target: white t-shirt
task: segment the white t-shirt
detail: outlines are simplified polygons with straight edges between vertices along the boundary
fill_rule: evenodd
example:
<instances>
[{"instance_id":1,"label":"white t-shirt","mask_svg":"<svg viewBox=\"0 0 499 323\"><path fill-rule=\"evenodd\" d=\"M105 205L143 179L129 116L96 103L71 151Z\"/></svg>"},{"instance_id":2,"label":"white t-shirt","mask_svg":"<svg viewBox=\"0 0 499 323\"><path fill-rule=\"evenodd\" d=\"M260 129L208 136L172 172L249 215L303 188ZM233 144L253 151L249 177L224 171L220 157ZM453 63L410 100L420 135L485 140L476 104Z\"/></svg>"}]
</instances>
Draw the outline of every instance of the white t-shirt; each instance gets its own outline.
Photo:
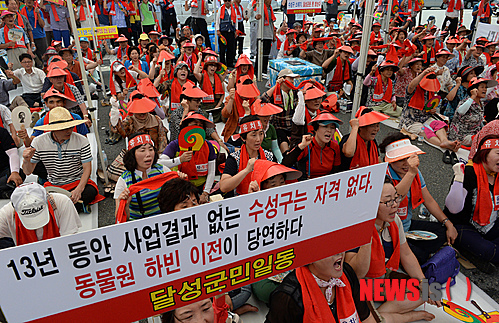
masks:
<instances>
[{"instance_id":1,"label":"white t-shirt","mask_svg":"<svg viewBox=\"0 0 499 323\"><path fill-rule=\"evenodd\" d=\"M56 206L54 212L54 216L59 229L60 236L63 236L78 233L78 229L82 226L79 216L71 200L65 195L57 193L51 193ZM0 209L0 238L9 237L13 239L16 244L16 225L14 217L14 209L11 202ZM39 240L42 240L43 236L43 228L34 230Z\"/></svg>"}]
</instances>

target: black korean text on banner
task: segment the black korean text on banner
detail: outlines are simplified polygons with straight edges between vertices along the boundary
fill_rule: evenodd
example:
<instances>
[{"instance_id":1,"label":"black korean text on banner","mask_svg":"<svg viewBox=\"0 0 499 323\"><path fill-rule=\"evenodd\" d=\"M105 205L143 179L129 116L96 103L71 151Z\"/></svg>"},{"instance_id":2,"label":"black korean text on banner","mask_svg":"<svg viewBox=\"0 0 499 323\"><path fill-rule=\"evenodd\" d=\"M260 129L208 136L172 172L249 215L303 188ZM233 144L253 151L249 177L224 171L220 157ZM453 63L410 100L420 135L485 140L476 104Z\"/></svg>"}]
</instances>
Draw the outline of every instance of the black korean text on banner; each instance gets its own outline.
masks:
<instances>
[{"instance_id":1,"label":"black korean text on banner","mask_svg":"<svg viewBox=\"0 0 499 323\"><path fill-rule=\"evenodd\" d=\"M160 313L255 282L369 242L383 184L387 164L380 164L267 190L179 211L13 248L0 251L0 284L4 293L0 293L0 304L7 319L12 322L42 321L49 322L66 322L77 317L79 322L91 322L107 320L115 322L131 322ZM30 305L25 307L26 295L30 295Z\"/></svg>"}]
</instances>

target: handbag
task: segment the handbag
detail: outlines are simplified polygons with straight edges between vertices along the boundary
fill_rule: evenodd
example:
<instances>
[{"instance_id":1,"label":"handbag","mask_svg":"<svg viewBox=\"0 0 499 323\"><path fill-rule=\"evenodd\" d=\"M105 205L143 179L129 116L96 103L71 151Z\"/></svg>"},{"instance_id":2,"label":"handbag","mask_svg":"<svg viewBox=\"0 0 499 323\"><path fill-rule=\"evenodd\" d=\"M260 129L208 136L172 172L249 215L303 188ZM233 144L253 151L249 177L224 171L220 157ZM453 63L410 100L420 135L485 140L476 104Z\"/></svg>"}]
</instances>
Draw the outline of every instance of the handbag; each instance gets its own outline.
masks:
<instances>
[{"instance_id":1,"label":"handbag","mask_svg":"<svg viewBox=\"0 0 499 323\"><path fill-rule=\"evenodd\" d=\"M460 268L460 265L456 257L456 252L453 247L449 246L445 246L436 253L424 264L421 267L427 279L429 284L436 282L440 283L442 285L447 282L449 277L452 278L450 287L455 284L455 278L459 272Z\"/></svg>"}]
</instances>

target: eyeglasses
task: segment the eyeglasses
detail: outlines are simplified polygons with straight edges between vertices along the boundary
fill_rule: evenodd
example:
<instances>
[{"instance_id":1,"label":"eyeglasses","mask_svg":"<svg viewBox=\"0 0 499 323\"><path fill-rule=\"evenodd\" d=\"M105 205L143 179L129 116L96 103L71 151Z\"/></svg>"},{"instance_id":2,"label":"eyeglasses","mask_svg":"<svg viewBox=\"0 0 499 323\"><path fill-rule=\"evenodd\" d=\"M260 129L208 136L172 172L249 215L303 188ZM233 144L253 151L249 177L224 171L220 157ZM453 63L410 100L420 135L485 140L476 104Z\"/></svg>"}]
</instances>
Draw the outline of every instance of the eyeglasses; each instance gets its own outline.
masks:
<instances>
[{"instance_id":1,"label":"eyeglasses","mask_svg":"<svg viewBox=\"0 0 499 323\"><path fill-rule=\"evenodd\" d=\"M403 197L404 196L396 194L398 195L393 199L386 201L382 201L378 202L381 203L385 204L386 207L391 207L396 204L400 203L403 199Z\"/></svg>"}]
</instances>

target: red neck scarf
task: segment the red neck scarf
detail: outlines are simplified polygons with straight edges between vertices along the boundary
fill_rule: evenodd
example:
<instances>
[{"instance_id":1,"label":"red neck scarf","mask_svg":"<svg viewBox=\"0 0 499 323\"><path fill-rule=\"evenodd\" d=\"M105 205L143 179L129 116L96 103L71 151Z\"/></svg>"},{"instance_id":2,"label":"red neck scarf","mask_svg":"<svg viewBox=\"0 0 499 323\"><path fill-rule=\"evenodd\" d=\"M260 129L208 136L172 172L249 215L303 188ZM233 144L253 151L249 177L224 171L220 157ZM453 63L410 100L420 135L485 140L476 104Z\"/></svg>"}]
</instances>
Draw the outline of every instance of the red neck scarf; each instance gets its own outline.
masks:
<instances>
[{"instance_id":1,"label":"red neck scarf","mask_svg":"<svg viewBox=\"0 0 499 323\"><path fill-rule=\"evenodd\" d=\"M472 220L482 226L484 226L490 223L490 216L492 211L499 211L499 204L494 203L494 201L499 195L499 176L496 175L493 191L494 200L491 200L490 193L488 177L482 163L473 163L473 168L477 178L477 197L474 211Z\"/></svg>"},{"instance_id":2,"label":"red neck scarf","mask_svg":"<svg viewBox=\"0 0 499 323\"><path fill-rule=\"evenodd\" d=\"M101 14L108 15L109 15L109 13L106 8L105 8L103 4L99 4L98 2L97 2L94 7L95 7L95 12L96 10L97 15L103 15ZM101 5L103 7L103 11L101 13L100 6Z\"/></svg>"},{"instance_id":3,"label":"red neck scarf","mask_svg":"<svg viewBox=\"0 0 499 323\"><path fill-rule=\"evenodd\" d=\"M209 148L208 143L207 145L206 140L200 150L193 153L193 156L189 162L183 162L178 166L178 170L188 175L188 180L193 180L198 179L199 176L207 176L208 172L208 168ZM186 151L180 151L179 157L183 155Z\"/></svg>"},{"instance_id":4,"label":"red neck scarf","mask_svg":"<svg viewBox=\"0 0 499 323\"><path fill-rule=\"evenodd\" d=\"M490 16L490 5L489 3L485 4L484 0L481 0L480 3L478 12L478 16L482 19L489 18Z\"/></svg>"},{"instance_id":5,"label":"red neck scarf","mask_svg":"<svg viewBox=\"0 0 499 323\"><path fill-rule=\"evenodd\" d=\"M268 10L266 4L264 4L264 17L265 15L264 25L267 26L271 23L269 21ZM273 22L276 21L276 18L274 14L272 6L270 6L271 18Z\"/></svg>"},{"instance_id":6,"label":"red neck scarf","mask_svg":"<svg viewBox=\"0 0 499 323\"><path fill-rule=\"evenodd\" d=\"M307 128L307 132L313 134L314 132L313 126L309 124L312 120L312 118L308 109L308 108L305 107L305 123ZM316 114L316 116L318 112L319 114L319 111L317 111Z\"/></svg>"},{"instance_id":7,"label":"red neck scarf","mask_svg":"<svg viewBox=\"0 0 499 323\"><path fill-rule=\"evenodd\" d=\"M85 12L84 7L82 4L79 9L79 17L80 21L84 21L86 20L86 16Z\"/></svg>"},{"instance_id":8,"label":"red neck scarf","mask_svg":"<svg viewBox=\"0 0 499 323\"><path fill-rule=\"evenodd\" d=\"M65 96L69 97L72 101L76 102L76 100L73 93L66 82L65 81L63 91L61 91ZM55 89L56 90L53 85L52 85L51 89Z\"/></svg>"},{"instance_id":9,"label":"red neck scarf","mask_svg":"<svg viewBox=\"0 0 499 323\"><path fill-rule=\"evenodd\" d=\"M409 107L420 110L423 110L425 105L426 100L425 97L425 92L427 92L418 85L416 88L414 95L413 95L408 104ZM428 98L432 98L434 96L434 92L428 92Z\"/></svg>"},{"instance_id":10,"label":"red neck scarf","mask_svg":"<svg viewBox=\"0 0 499 323\"><path fill-rule=\"evenodd\" d=\"M205 15L206 14L205 11L206 10L205 7L205 0L201 0L201 15ZM198 8L198 0L193 0L191 4L192 7L197 8Z\"/></svg>"},{"instance_id":11,"label":"red neck scarf","mask_svg":"<svg viewBox=\"0 0 499 323\"><path fill-rule=\"evenodd\" d=\"M208 94L208 96L204 98L203 99L203 103L211 103L215 102L214 99L214 95L220 94L224 94L222 83L220 78L217 73L214 76L214 90L208 74L206 70L203 70L203 79L202 90Z\"/></svg>"},{"instance_id":12,"label":"red neck scarf","mask_svg":"<svg viewBox=\"0 0 499 323\"><path fill-rule=\"evenodd\" d=\"M77 187L80 182L79 180L68 184L60 185L55 185L49 182L48 181L44 183L44 187L56 186L64 189L68 191L71 191ZM99 194L97 194L93 201L88 204L94 204L101 201L105 199L105 197ZM90 185L95 188L97 192L99 191L96 183L90 179L89 178L87 184Z\"/></svg>"},{"instance_id":13,"label":"red neck scarf","mask_svg":"<svg viewBox=\"0 0 499 323\"><path fill-rule=\"evenodd\" d=\"M117 52L117 57L120 61L121 60L123 59L123 55L127 55L129 47L129 45L127 45L126 48L125 53L123 53L122 48L121 46L118 47Z\"/></svg>"},{"instance_id":14,"label":"red neck scarf","mask_svg":"<svg viewBox=\"0 0 499 323\"><path fill-rule=\"evenodd\" d=\"M331 88L332 88L334 92L339 86L343 86L344 81L350 79L350 73L348 61L342 62L339 56L336 60L336 65L334 73L332 78L329 84Z\"/></svg>"},{"instance_id":15,"label":"red neck scarf","mask_svg":"<svg viewBox=\"0 0 499 323\"><path fill-rule=\"evenodd\" d=\"M194 66L196 65L197 61L197 56L193 54L192 53L190 57L187 56L187 54L183 54L183 58L182 61L186 62L189 67L189 70L192 71L194 70Z\"/></svg>"},{"instance_id":16,"label":"red neck scarf","mask_svg":"<svg viewBox=\"0 0 499 323\"><path fill-rule=\"evenodd\" d=\"M136 81L132 76L129 71L125 68L125 79L124 84L125 82L125 88L129 89L129 88L137 86L137 82ZM116 95L117 93L115 86L115 81L114 83L115 77L114 72L112 72L110 79L109 90L110 88L111 94ZM124 81L119 77L118 78L121 85ZM112 65L111 68L113 67Z\"/></svg>"},{"instance_id":17,"label":"red neck scarf","mask_svg":"<svg viewBox=\"0 0 499 323\"><path fill-rule=\"evenodd\" d=\"M418 172L411 184L410 190L411 196L411 204L413 210L424 202L421 186L421 180ZM408 213L408 196L405 196L401 202L397 211L397 214L401 220L406 220ZM392 178L395 187L400 181ZM390 175L388 168L387 170L387 174Z\"/></svg>"},{"instance_id":18,"label":"red neck scarf","mask_svg":"<svg viewBox=\"0 0 499 323\"><path fill-rule=\"evenodd\" d=\"M361 138L359 134L357 134L356 146L356 150L350 164L350 169L354 169L371 165L377 165L379 157L378 152L376 145L373 140L370 143L370 148L368 152L367 143Z\"/></svg>"},{"instance_id":19,"label":"red neck scarf","mask_svg":"<svg viewBox=\"0 0 499 323\"><path fill-rule=\"evenodd\" d=\"M303 304L304 308L303 323L331 322L329 323L337 322L334 317L327 301L317 282L310 271L307 266L301 267L295 269L296 276L300 284L302 291ZM346 285L342 287L335 286L335 296L337 309L337 313L339 322L350 322L350 320L355 319L355 322L360 322L356 309L349 280L343 272L340 280Z\"/></svg>"},{"instance_id":20,"label":"red neck scarf","mask_svg":"<svg viewBox=\"0 0 499 323\"><path fill-rule=\"evenodd\" d=\"M21 13L16 12L18 25L22 28L24 29L25 25L24 26L24 22L21 15L19 14Z\"/></svg>"},{"instance_id":21,"label":"red neck scarf","mask_svg":"<svg viewBox=\"0 0 499 323\"><path fill-rule=\"evenodd\" d=\"M21 222L17 213L14 211L15 222L16 228L16 245L18 246L31 243L38 242L35 230L29 230L24 227ZM42 240L45 240L58 237L60 236L59 228L57 224L52 206L50 201L47 202L49 213L49 221L43 228L43 236Z\"/></svg>"},{"instance_id":22,"label":"red neck scarf","mask_svg":"<svg viewBox=\"0 0 499 323\"><path fill-rule=\"evenodd\" d=\"M233 5L231 4L230 8L231 14L230 12L231 19L233 24L236 24L237 18L235 10ZM225 16L225 11L228 9L224 4L223 9L225 10L220 10L220 20L223 20Z\"/></svg>"},{"instance_id":23,"label":"red neck scarf","mask_svg":"<svg viewBox=\"0 0 499 323\"><path fill-rule=\"evenodd\" d=\"M383 102L391 103L392 96L393 92L393 85L392 81L389 77L388 80L388 84L385 92L384 88L381 74L378 74L377 78L377 82L374 89L373 98L371 99L376 102L380 102L385 101Z\"/></svg>"},{"instance_id":24,"label":"red neck scarf","mask_svg":"<svg viewBox=\"0 0 499 323\"><path fill-rule=\"evenodd\" d=\"M284 43L284 49L286 56L287 54L288 49L289 51L290 44L289 40L287 37ZM291 46L293 44L296 44L296 42L293 38Z\"/></svg>"},{"instance_id":25,"label":"red neck scarf","mask_svg":"<svg viewBox=\"0 0 499 323\"><path fill-rule=\"evenodd\" d=\"M114 0L111 0L111 5L109 11L109 15L115 16L116 15L115 4ZM120 10L122 10L125 15L126 15L125 9L127 8L127 5L118 0L116 3L118 6Z\"/></svg>"},{"instance_id":26,"label":"red neck scarf","mask_svg":"<svg viewBox=\"0 0 499 323\"><path fill-rule=\"evenodd\" d=\"M25 44L24 31L21 39L15 43L14 47L8 47L11 48L26 48ZM10 29L6 24L3 29L4 29L4 35L5 43L11 42L8 36L8 32ZM23 31L19 26L15 26L14 28L19 30L22 31Z\"/></svg>"},{"instance_id":27,"label":"red neck scarf","mask_svg":"<svg viewBox=\"0 0 499 323\"><path fill-rule=\"evenodd\" d=\"M130 192L129 195L131 196L139 192L144 189L155 190L159 188L166 182L175 178L178 178L178 174L175 172L168 172L146 179L132 185L128 188ZM123 199L119 201L119 205L116 217L116 224L123 223L127 221L127 215L125 209L128 200Z\"/></svg>"},{"instance_id":28,"label":"red neck scarf","mask_svg":"<svg viewBox=\"0 0 499 323\"><path fill-rule=\"evenodd\" d=\"M461 9L461 0L450 0L448 4L447 12L451 13L451 12L455 11L453 10L460 11Z\"/></svg>"},{"instance_id":29,"label":"red neck scarf","mask_svg":"<svg viewBox=\"0 0 499 323\"><path fill-rule=\"evenodd\" d=\"M37 15L34 11L34 8L38 6L38 5L35 1L35 5L33 9L32 8L33 12L35 23L33 27L34 28L36 29L38 25L37 23L38 19L38 13ZM27 6L24 6L21 10L20 12L21 14L22 15L29 19L28 17L27 10ZM19 21L19 16L18 18L18 23ZM22 24L23 23L22 21L22 17L21 20Z\"/></svg>"},{"instance_id":30,"label":"red neck scarf","mask_svg":"<svg viewBox=\"0 0 499 323\"><path fill-rule=\"evenodd\" d=\"M239 172L246 168L248 162L250 158L246 148L245 144L243 144L240 151L240 155L239 166L238 170ZM240 195L246 194L248 193L248 189L251 179L251 174L248 174L240 183L236 188L236 192ZM259 159L265 160L266 158L264 151L260 146L258 153L259 157Z\"/></svg>"},{"instance_id":31,"label":"red neck scarf","mask_svg":"<svg viewBox=\"0 0 499 323\"><path fill-rule=\"evenodd\" d=\"M89 48L88 48L85 50L82 49L83 58L84 57L90 60L93 60L93 53L91 49Z\"/></svg>"},{"instance_id":32,"label":"red neck scarf","mask_svg":"<svg viewBox=\"0 0 499 323\"><path fill-rule=\"evenodd\" d=\"M236 92L234 97L233 108L235 104L235 106L237 110L238 118L242 118L245 114L245 111L243 106L242 105L243 101L241 97ZM250 99L249 102L250 107L255 100L256 99Z\"/></svg>"},{"instance_id":33,"label":"red neck scarf","mask_svg":"<svg viewBox=\"0 0 499 323\"><path fill-rule=\"evenodd\" d=\"M431 64L435 63L436 59L435 52L435 48L431 47L429 48L425 46L427 45L423 45L423 55L424 63L427 64Z\"/></svg>"},{"instance_id":34,"label":"red neck scarf","mask_svg":"<svg viewBox=\"0 0 499 323\"><path fill-rule=\"evenodd\" d=\"M56 9L55 4L51 4L50 6L51 8L52 13L53 13L54 18L58 23L60 20L60 19L57 13Z\"/></svg>"},{"instance_id":35,"label":"red neck scarf","mask_svg":"<svg viewBox=\"0 0 499 323\"><path fill-rule=\"evenodd\" d=\"M242 12L243 14L243 9L241 4L237 5L236 4L235 8L237 15L237 19L238 21L243 19Z\"/></svg>"},{"instance_id":36,"label":"red neck scarf","mask_svg":"<svg viewBox=\"0 0 499 323\"><path fill-rule=\"evenodd\" d=\"M393 249L394 249L392 255L387 263L385 265L385 255L384 248L377 230L375 226L373 226L373 235L371 249L371 258L369 270L365 277L372 278L376 278L381 276L386 273L386 268L394 271L398 270L400 262L400 243L399 230L397 225L394 220L388 227L390 235L392 239Z\"/></svg>"},{"instance_id":37,"label":"red neck scarf","mask_svg":"<svg viewBox=\"0 0 499 323\"><path fill-rule=\"evenodd\" d=\"M175 77L172 82L171 89L171 98L170 98L172 103L180 103L180 96L182 92L182 85L179 83L177 78Z\"/></svg>"}]
</instances>

